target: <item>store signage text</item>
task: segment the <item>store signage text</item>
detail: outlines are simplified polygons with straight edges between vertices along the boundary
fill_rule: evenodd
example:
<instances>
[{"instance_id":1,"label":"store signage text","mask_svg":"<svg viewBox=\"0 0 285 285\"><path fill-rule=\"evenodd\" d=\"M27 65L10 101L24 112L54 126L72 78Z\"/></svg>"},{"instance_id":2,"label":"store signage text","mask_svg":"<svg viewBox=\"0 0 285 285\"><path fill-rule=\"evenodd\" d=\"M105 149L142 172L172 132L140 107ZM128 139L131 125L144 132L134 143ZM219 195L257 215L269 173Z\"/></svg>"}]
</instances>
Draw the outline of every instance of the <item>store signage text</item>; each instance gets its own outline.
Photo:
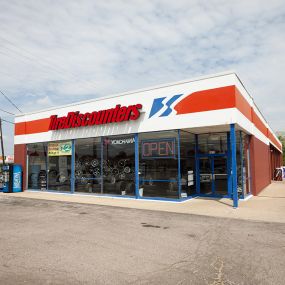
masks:
<instances>
[{"instance_id":1,"label":"store signage text","mask_svg":"<svg viewBox=\"0 0 285 285\"><path fill-rule=\"evenodd\" d=\"M132 138L118 139L104 139L104 144L107 145L109 144L114 145L129 144L131 144L135 142L135 140L132 136Z\"/></svg>"},{"instance_id":2,"label":"store signage text","mask_svg":"<svg viewBox=\"0 0 285 285\"><path fill-rule=\"evenodd\" d=\"M59 156L72 155L72 143L71 141L68 141L64 142L52 142L48 144L48 156Z\"/></svg>"},{"instance_id":3,"label":"store signage text","mask_svg":"<svg viewBox=\"0 0 285 285\"><path fill-rule=\"evenodd\" d=\"M175 156L175 138L169 138L167 139L147 140L142 141L142 158L174 158Z\"/></svg>"},{"instance_id":4,"label":"store signage text","mask_svg":"<svg viewBox=\"0 0 285 285\"><path fill-rule=\"evenodd\" d=\"M49 130L56 130L73 128L89 126L120 122L132 120L137 120L140 115L140 109L142 109L142 104L135 104L137 105L124 106L118 105L114 108L103 110L91 112L83 113L78 112L80 111L72 112L68 112L67 116L61 117L57 117L57 115L51 115L50 120Z\"/></svg>"}]
</instances>

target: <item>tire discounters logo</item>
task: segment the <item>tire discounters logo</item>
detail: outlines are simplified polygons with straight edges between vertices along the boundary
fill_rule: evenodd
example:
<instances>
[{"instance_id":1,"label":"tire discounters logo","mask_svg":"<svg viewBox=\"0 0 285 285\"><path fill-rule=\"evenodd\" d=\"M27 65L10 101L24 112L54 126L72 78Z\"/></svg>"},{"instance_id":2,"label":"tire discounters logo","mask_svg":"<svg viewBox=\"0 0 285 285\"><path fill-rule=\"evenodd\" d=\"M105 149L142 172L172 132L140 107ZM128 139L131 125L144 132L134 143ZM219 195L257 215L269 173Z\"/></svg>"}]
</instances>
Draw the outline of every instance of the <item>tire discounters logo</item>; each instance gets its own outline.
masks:
<instances>
[{"instance_id":1,"label":"tire discounters logo","mask_svg":"<svg viewBox=\"0 0 285 285\"><path fill-rule=\"evenodd\" d=\"M124 106L118 105L114 108L104 110L96 111L90 113L88 112L83 114L78 111L74 112L68 112L67 116L61 117L57 117L57 115L51 115L50 120L49 130L56 130L73 128L89 126L120 122L132 120L137 120L140 116L140 109L142 109L142 104L135 104L137 105Z\"/></svg>"},{"instance_id":2,"label":"tire discounters logo","mask_svg":"<svg viewBox=\"0 0 285 285\"><path fill-rule=\"evenodd\" d=\"M164 117L171 115L177 115L208 111L217 110L235 107L235 86L233 85L209 89L196 91L189 94L178 94L157 98L154 99L149 115L149 118Z\"/></svg>"},{"instance_id":3,"label":"tire discounters logo","mask_svg":"<svg viewBox=\"0 0 285 285\"><path fill-rule=\"evenodd\" d=\"M179 99L183 94L178 94L171 97L172 98L163 97L154 99L152 107L150 112L149 117L150 118L157 114L159 114L159 117L163 117L167 116L171 114L173 110L173 106L172 108L173 103Z\"/></svg>"}]
</instances>

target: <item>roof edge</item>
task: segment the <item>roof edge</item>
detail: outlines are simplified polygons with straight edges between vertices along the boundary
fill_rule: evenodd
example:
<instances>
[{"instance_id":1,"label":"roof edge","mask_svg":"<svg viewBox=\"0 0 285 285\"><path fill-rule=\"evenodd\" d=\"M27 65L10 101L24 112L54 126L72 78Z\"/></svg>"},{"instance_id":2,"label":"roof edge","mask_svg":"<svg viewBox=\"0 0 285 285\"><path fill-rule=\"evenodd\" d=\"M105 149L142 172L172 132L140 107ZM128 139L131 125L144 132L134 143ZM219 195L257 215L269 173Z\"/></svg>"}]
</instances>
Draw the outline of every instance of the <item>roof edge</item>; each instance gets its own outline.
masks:
<instances>
[{"instance_id":1,"label":"roof edge","mask_svg":"<svg viewBox=\"0 0 285 285\"><path fill-rule=\"evenodd\" d=\"M16 114L15 117L20 117L33 114L40 113L45 111L49 111L58 109L62 107L69 107L74 106L80 104L84 104L103 100L128 95L154 90L167 87L178 85L186 83L208 79L218 77L229 75L235 75L241 81L238 77L235 71L231 70L228 71L212 74L205 76L194 77L193 79L187 79L179 81L168 83L153 86L145 88L129 91L118 93L111 95L97 97L97 98L80 101L74 102L75 103L66 104L38 110L19 114Z\"/></svg>"},{"instance_id":2,"label":"roof edge","mask_svg":"<svg viewBox=\"0 0 285 285\"><path fill-rule=\"evenodd\" d=\"M272 133L275 138L281 145L282 147L282 142L279 140L277 135L261 111L255 102L254 98L253 98L248 90L243 83L239 76L235 73L236 76L238 80L249 96L252 100L253 103L255 107L258 111L262 117L262 118L266 123L267 124L269 129Z\"/></svg>"}]
</instances>

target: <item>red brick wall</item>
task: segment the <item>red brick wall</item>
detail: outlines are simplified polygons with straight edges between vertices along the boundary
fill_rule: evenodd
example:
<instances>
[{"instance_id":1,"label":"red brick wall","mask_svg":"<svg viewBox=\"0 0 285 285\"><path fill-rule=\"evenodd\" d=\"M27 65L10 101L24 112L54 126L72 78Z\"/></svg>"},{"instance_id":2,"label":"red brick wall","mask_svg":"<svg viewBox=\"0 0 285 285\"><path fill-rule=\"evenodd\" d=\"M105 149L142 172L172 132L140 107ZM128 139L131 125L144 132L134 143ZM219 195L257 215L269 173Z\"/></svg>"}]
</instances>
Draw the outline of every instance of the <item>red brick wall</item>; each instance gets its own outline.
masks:
<instances>
[{"instance_id":1,"label":"red brick wall","mask_svg":"<svg viewBox=\"0 0 285 285\"><path fill-rule=\"evenodd\" d=\"M250 143L250 160L251 166L252 188L252 193L253 195L257 195L267 186L271 183L271 177L270 164L271 164L270 157L270 150L269 145L267 145L262 142L253 136L251 136Z\"/></svg>"},{"instance_id":2,"label":"red brick wall","mask_svg":"<svg viewBox=\"0 0 285 285\"><path fill-rule=\"evenodd\" d=\"M26 190L26 154L27 154L26 149L26 145L24 144L17 144L19 145L14 145L14 163L22 165L23 169L23 190Z\"/></svg>"}]
</instances>

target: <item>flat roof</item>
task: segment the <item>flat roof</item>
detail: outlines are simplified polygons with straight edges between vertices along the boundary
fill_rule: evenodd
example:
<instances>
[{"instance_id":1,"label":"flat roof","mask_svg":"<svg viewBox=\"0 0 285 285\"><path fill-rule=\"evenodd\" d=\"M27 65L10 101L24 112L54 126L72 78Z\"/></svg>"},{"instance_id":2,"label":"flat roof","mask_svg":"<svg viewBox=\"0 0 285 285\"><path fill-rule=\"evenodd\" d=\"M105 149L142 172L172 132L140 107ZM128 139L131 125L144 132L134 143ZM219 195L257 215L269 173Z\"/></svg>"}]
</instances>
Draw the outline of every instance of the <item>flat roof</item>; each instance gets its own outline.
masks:
<instances>
[{"instance_id":1,"label":"flat roof","mask_svg":"<svg viewBox=\"0 0 285 285\"><path fill-rule=\"evenodd\" d=\"M38 110L24 113L16 114L15 116L17 117L39 113L46 111L49 111L57 109L64 107L68 107L75 106L79 104L83 104L93 102L114 98L122 96L134 94L153 90L168 87L192 82L197 81L223 76L232 74L236 76L239 80L241 82L235 71L227 71L219 73L218 73L205 76L196 77L191 79L187 79L179 81L168 83L153 86L145 88L130 91L119 93L118 93L111 95L97 97L93 99L90 99L62 105L56 106L51 107ZM241 83L243 86L245 88L243 84Z\"/></svg>"}]
</instances>

